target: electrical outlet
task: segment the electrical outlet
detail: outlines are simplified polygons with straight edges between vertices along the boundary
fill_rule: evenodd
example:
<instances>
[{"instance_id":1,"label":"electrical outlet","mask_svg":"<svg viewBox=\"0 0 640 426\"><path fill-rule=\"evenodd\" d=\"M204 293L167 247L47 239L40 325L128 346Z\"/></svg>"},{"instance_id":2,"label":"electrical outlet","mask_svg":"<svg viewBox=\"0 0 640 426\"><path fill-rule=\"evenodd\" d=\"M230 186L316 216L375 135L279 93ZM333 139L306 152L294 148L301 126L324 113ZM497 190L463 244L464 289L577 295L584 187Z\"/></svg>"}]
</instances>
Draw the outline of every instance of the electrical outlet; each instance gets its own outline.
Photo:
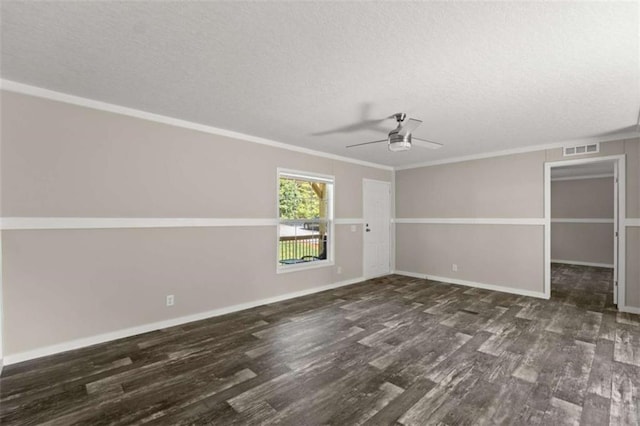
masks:
<instances>
[{"instance_id":1,"label":"electrical outlet","mask_svg":"<svg viewBox=\"0 0 640 426\"><path fill-rule=\"evenodd\" d=\"M174 295L167 295L166 298L166 306L173 306L175 302L175 300Z\"/></svg>"},{"instance_id":2,"label":"electrical outlet","mask_svg":"<svg viewBox=\"0 0 640 426\"><path fill-rule=\"evenodd\" d=\"M458 265L456 264L452 264L452 270L453 272L457 272L458 270Z\"/></svg>"},{"instance_id":3,"label":"electrical outlet","mask_svg":"<svg viewBox=\"0 0 640 426\"><path fill-rule=\"evenodd\" d=\"M343 267L339 266L337 268L337 274L342 274L342 268Z\"/></svg>"}]
</instances>

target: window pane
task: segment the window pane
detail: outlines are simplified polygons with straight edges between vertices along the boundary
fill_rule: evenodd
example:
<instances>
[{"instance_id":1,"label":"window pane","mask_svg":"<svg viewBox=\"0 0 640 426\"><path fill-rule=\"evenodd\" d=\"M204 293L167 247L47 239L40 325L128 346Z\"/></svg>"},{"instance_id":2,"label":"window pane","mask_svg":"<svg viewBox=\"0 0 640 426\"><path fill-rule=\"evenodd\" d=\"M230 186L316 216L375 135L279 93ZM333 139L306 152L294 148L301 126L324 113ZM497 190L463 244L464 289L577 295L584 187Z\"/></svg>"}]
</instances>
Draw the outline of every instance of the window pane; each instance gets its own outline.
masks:
<instances>
[{"instance_id":1,"label":"window pane","mask_svg":"<svg viewBox=\"0 0 640 426\"><path fill-rule=\"evenodd\" d=\"M278 249L278 265L291 265L328 259L328 249L331 211L332 179L328 178L307 178L301 174L290 174L282 172L279 176L279 213L280 219Z\"/></svg>"},{"instance_id":2,"label":"window pane","mask_svg":"<svg viewBox=\"0 0 640 426\"><path fill-rule=\"evenodd\" d=\"M280 219L318 219L327 217L327 200L328 192L326 183L305 181L304 180L280 177L279 200Z\"/></svg>"},{"instance_id":3,"label":"window pane","mask_svg":"<svg viewBox=\"0 0 640 426\"><path fill-rule=\"evenodd\" d=\"M326 244L324 243L326 236L321 235L319 231L308 231L296 229L293 235L287 235L287 225L280 225L281 232L279 244L278 257L278 261L282 264L289 264L305 262L319 260L327 259Z\"/></svg>"}]
</instances>

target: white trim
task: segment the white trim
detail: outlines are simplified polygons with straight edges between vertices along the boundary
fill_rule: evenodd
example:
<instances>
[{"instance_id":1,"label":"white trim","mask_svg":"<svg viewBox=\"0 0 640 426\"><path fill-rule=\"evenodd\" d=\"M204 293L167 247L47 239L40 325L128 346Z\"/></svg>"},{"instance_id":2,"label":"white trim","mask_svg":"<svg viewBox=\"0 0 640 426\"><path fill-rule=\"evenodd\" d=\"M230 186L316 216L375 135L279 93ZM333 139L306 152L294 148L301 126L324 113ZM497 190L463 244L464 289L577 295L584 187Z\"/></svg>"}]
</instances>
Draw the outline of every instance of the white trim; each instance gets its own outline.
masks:
<instances>
[{"instance_id":1,"label":"white trim","mask_svg":"<svg viewBox=\"0 0 640 426\"><path fill-rule=\"evenodd\" d=\"M3 90L37 97L118 114L202 132L246 141L330 159L386 170L393 170L393 167L314 150L242 133L228 130L144 111L63 93L0 78L0 88Z\"/></svg>"},{"instance_id":2,"label":"white trim","mask_svg":"<svg viewBox=\"0 0 640 426\"><path fill-rule=\"evenodd\" d=\"M555 167L562 167L609 161L615 161L618 175L617 196L618 201L617 210L618 216L617 220L619 225L626 225L626 157L624 153L619 155L599 156L570 160L548 161L544 163L544 218L545 222L544 229L544 292L547 298L550 297L551 285L551 169ZM617 254L618 264L614 266L614 277L617 273L618 288L617 301L618 309L622 310L625 306L626 280L626 232L619 232L617 239Z\"/></svg>"},{"instance_id":3,"label":"white trim","mask_svg":"<svg viewBox=\"0 0 640 426\"><path fill-rule=\"evenodd\" d=\"M616 155L600 156L584 158L580 159L564 160L558 160L546 161L545 164L549 164L553 167L564 167L574 165L578 165L585 164L602 162L607 161L617 161L623 158L625 158L625 154L618 154Z\"/></svg>"},{"instance_id":4,"label":"white trim","mask_svg":"<svg viewBox=\"0 0 640 426\"><path fill-rule=\"evenodd\" d=\"M75 217L6 217L0 219L0 230L25 230L48 229L106 229L129 228L163 228L186 227L244 227L267 226L278 226L278 220L269 218L107 218ZM334 220L335 224L340 225L363 224L365 219L359 218L342 218Z\"/></svg>"},{"instance_id":5,"label":"white trim","mask_svg":"<svg viewBox=\"0 0 640 426\"><path fill-rule=\"evenodd\" d=\"M335 261L328 259L324 260L321 260L305 262L295 264L287 265L277 265L276 273L279 274L296 272L332 266L335 266Z\"/></svg>"},{"instance_id":6,"label":"white trim","mask_svg":"<svg viewBox=\"0 0 640 426\"><path fill-rule=\"evenodd\" d=\"M543 292L539 292L496 285L458 279L411 272L405 271L394 271L395 274L424 279L465 286L469 287L478 288L494 291L532 297L547 299L549 298Z\"/></svg>"},{"instance_id":7,"label":"white trim","mask_svg":"<svg viewBox=\"0 0 640 426\"><path fill-rule=\"evenodd\" d=\"M231 306L200 313L138 326L98 335L74 340L15 354L9 355L4 358L4 365L9 365L45 356L107 342L140 334L210 318L259 306L278 302L324 291L354 284L364 281L363 276L352 279L338 282L331 284L272 297Z\"/></svg>"},{"instance_id":8,"label":"white trim","mask_svg":"<svg viewBox=\"0 0 640 426\"><path fill-rule=\"evenodd\" d=\"M544 218L397 218L392 221L399 224L458 224L463 225L472 224L495 225L544 225Z\"/></svg>"},{"instance_id":9,"label":"white trim","mask_svg":"<svg viewBox=\"0 0 640 426\"><path fill-rule=\"evenodd\" d=\"M482 153L439 160L424 162L401 166L396 166L394 170L403 170L455 163L490 158L531 152L540 151L551 149L562 148L568 144L577 143L590 143L597 142L602 143L616 141L633 138L640 137L640 132L632 131L610 136L603 138L594 138L579 140L571 140L551 143L497 151ZM593 155L593 153L580 154L583 155ZM588 157L585 159L596 158L598 157Z\"/></svg>"},{"instance_id":10,"label":"white trim","mask_svg":"<svg viewBox=\"0 0 640 426\"><path fill-rule=\"evenodd\" d=\"M620 223L619 206L618 199L619 201L619 187L618 182L619 166L618 162L614 162L614 179L613 183L614 189L614 212L613 216L614 220L613 229L614 233L613 244L614 253L613 254L613 261L614 265L613 270L613 282L614 286L613 291L613 303L618 306L618 299L619 295L618 288L618 269L616 266L620 263L619 258L619 247L618 245L619 239L618 235L621 229Z\"/></svg>"},{"instance_id":11,"label":"white trim","mask_svg":"<svg viewBox=\"0 0 640 426\"><path fill-rule=\"evenodd\" d=\"M335 184L335 176L332 175L313 172L310 172L292 169L287 168L277 167L278 179L281 177L293 179L297 179L317 182L331 184Z\"/></svg>"},{"instance_id":12,"label":"white trim","mask_svg":"<svg viewBox=\"0 0 640 426\"><path fill-rule=\"evenodd\" d=\"M544 211L544 220L543 257L543 291L546 298L551 298L551 261L550 263L551 255L551 166L545 162L544 167L543 183Z\"/></svg>"},{"instance_id":13,"label":"white trim","mask_svg":"<svg viewBox=\"0 0 640 426\"><path fill-rule=\"evenodd\" d=\"M395 270L396 266L396 228L395 224L396 208L396 172L395 170L392 172L390 189L391 191L391 209L390 222L391 220L390 229L390 267L391 271Z\"/></svg>"},{"instance_id":14,"label":"white trim","mask_svg":"<svg viewBox=\"0 0 640 426\"><path fill-rule=\"evenodd\" d=\"M584 266L600 267L605 268L612 268L615 266L612 264L599 263L591 262L586 262L569 260L551 259L551 263L556 263L573 265Z\"/></svg>"},{"instance_id":15,"label":"white trim","mask_svg":"<svg viewBox=\"0 0 640 426\"><path fill-rule=\"evenodd\" d=\"M640 218L626 218L623 224L623 226L628 227L639 227L640 225Z\"/></svg>"},{"instance_id":16,"label":"white trim","mask_svg":"<svg viewBox=\"0 0 640 426\"><path fill-rule=\"evenodd\" d=\"M550 223L574 223L595 224L614 224L614 219L596 218L552 218Z\"/></svg>"},{"instance_id":17,"label":"white trim","mask_svg":"<svg viewBox=\"0 0 640 426\"><path fill-rule=\"evenodd\" d=\"M337 225L345 225L360 224L364 224L364 219L362 218L341 218L339 219L335 219L334 222Z\"/></svg>"},{"instance_id":18,"label":"white trim","mask_svg":"<svg viewBox=\"0 0 640 426\"><path fill-rule=\"evenodd\" d=\"M406 271L395 270L391 272L393 273L392 274L400 275L415 278L422 279L426 279L426 275L425 274L417 273Z\"/></svg>"},{"instance_id":19,"label":"white trim","mask_svg":"<svg viewBox=\"0 0 640 426\"><path fill-rule=\"evenodd\" d=\"M584 175L576 176L551 178L552 183L553 182L560 181L581 180L588 179L607 178L614 177L614 175L612 174L599 174L597 175Z\"/></svg>"},{"instance_id":20,"label":"white trim","mask_svg":"<svg viewBox=\"0 0 640 426\"><path fill-rule=\"evenodd\" d=\"M278 220L269 218L100 218L78 217L3 217L1 221L1 230L38 229L99 229L122 228L151 228L196 227L241 227L264 226L278 226Z\"/></svg>"}]
</instances>

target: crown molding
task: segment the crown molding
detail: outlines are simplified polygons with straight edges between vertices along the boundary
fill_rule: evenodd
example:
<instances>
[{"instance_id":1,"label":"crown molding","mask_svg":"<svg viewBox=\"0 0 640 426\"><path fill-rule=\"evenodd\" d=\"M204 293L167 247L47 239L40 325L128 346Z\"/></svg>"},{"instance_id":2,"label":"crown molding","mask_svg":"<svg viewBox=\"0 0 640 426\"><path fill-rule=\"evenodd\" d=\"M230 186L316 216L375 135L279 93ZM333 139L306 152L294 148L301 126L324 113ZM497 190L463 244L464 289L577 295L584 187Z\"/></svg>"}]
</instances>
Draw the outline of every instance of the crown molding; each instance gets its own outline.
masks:
<instances>
[{"instance_id":1,"label":"crown molding","mask_svg":"<svg viewBox=\"0 0 640 426\"><path fill-rule=\"evenodd\" d=\"M242 133L148 112L136 109L68 94L5 79L0 79L0 89L3 90L85 107L160 123L207 133L260 144L296 152L379 169L393 171L447 164L538 151L595 142L602 143L624 139L640 137L640 130L620 134L603 138L588 138L562 141L551 143L463 156L399 166L394 167L315 150Z\"/></svg>"},{"instance_id":2,"label":"crown molding","mask_svg":"<svg viewBox=\"0 0 640 426\"><path fill-rule=\"evenodd\" d=\"M633 131L603 138L590 138L562 141L545 144L528 146L524 147L476 154L426 162L416 163L403 166L398 166L394 167L395 171L455 163L483 159L545 150L550 149L562 148L568 146L592 143L604 143L640 137L640 132Z\"/></svg>"},{"instance_id":3,"label":"crown molding","mask_svg":"<svg viewBox=\"0 0 640 426\"><path fill-rule=\"evenodd\" d=\"M259 144L339 161L375 168L392 171L393 167L314 150L284 143L260 137L175 118L113 104L33 86L4 79L0 79L0 89L7 91L56 101L127 116L202 132L246 141Z\"/></svg>"}]
</instances>

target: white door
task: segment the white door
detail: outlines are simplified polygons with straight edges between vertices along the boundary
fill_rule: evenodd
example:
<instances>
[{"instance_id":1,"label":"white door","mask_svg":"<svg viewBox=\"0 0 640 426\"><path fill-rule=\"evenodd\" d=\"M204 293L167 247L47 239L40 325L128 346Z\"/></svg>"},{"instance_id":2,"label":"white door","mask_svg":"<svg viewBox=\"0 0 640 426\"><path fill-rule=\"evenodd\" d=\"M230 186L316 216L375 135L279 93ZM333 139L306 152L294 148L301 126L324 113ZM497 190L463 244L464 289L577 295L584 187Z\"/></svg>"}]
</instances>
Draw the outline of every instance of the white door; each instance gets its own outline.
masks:
<instances>
[{"instance_id":1,"label":"white door","mask_svg":"<svg viewBox=\"0 0 640 426\"><path fill-rule=\"evenodd\" d=\"M363 273L365 278L369 278L390 274L390 182L385 182L365 179L363 182L363 213L365 225L364 230Z\"/></svg>"},{"instance_id":2,"label":"white door","mask_svg":"<svg viewBox=\"0 0 640 426\"><path fill-rule=\"evenodd\" d=\"M614 304L618 305L618 258L619 236L619 227L618 212L619 208L618 203L619 203L618 198L618 163L617 160L614 164L614 254L613 263L614 267L613 272L613 281L614 285L613 292L613 298Z\"/></svg>"}]
</instances>

